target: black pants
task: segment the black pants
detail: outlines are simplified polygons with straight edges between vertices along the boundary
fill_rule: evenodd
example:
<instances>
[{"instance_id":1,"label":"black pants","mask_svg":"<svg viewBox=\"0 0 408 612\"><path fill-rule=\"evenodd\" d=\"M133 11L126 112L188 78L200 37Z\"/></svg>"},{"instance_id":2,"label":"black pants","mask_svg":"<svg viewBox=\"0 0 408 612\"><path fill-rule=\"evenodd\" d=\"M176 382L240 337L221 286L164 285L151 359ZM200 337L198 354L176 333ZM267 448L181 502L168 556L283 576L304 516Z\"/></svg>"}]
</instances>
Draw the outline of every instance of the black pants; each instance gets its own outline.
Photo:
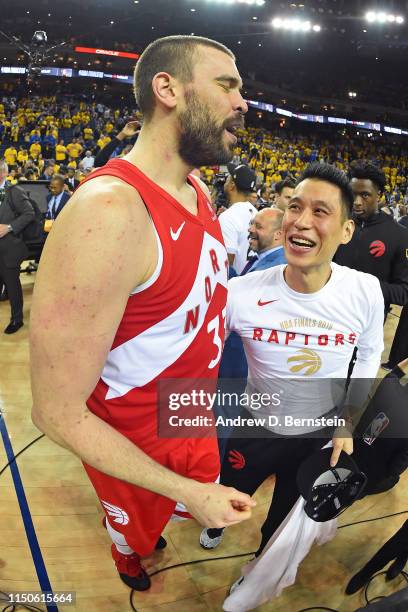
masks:
<instances>
[{"instance_id":1,"label":"black pants","mask_svg":"<svg viewBox=\"0 0 408 612\"><path fill-rule=\"evenodd\" d=\"M408 558L408 520L403 525L380 549L360 571L359 574L361 574L368 579L383 568L386 564L395 559L400 560L403 566Z\"/></svg>"},{"instance_id":2,"label":"black pants","mask_svg":"<svg viewBox=\"0 0 408 612\"><path fill-rule=\"evenodd\" d=\"M315 437L276 436L267 430L260 428L258 432L251 428L249 435L260 434L264 438L237 438L231 437L228 441L225 457L222 466L220 483L226 486L231 486L251 496L265 480L272 474L276 475L275 489L267 517L261 529L263 539L255 556L259 556L270 538L289 513L299 497L299 493L296 483L296 475L300 464L311 454L325 445L332 437L332 431L324 430L315 433L319 435Z\"/></svg>"},{"instance_id":3,"label":"black pants","mask_svg":"<svg viewBox=\"0 0 408 612\"><path fill-rule=\"evenodd\" d=\"M399 322L395 333L389 357L389 362L392 368L393 367L408 357L408 305L405 305L402 309Z\"/></svg>"},{"instance_id":4,"label":"black pants","mask_svg":"<svg viewBox=\"0 0 408 612\"><path fill-rule=\"evenodd\" d=\"M23 294L20 279L20 266L11 268L6 267L1 257L0 258L0 285L2 281L5 285L7 290L11 308L11 319L12 319L18 322L23 320Z\"/></svg>"}]
</instances>

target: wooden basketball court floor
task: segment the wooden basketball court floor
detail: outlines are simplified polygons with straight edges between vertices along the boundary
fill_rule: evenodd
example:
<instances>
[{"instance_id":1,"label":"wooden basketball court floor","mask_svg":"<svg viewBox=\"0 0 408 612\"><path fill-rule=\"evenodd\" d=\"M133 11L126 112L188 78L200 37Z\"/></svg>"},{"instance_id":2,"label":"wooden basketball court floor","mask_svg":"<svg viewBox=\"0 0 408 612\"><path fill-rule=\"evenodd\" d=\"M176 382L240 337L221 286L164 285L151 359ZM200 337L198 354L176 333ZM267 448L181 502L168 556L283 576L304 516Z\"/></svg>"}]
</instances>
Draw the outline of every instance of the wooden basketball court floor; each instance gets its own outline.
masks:
<instances>
[{"instance_id":1,"label":"wooden basketball court floor","mask_svg":"<svg viewBox=\"0 0 408 612\"><path fill-rule=\"evenodd\" d=\"M0 475L0 590L5 592L38 591L48 581L54 591L76 591L76 604L63 609L85 612L125 612L130 610L129 589L120 581L110 555L110 538L101 525L102 509L78 459L46 438L42 438L21 455L16 461L22 485L18 490L20 500L25 495L28 508L21 510L10 468ZM326 606L342 612L353 611L365 604L362 591L349 598L344 595L344 589L349 579L402 524L408 516L401 515L374 522L365 523L339 530L334 540L321 547L314 547L299 569L296 583L285 590L280 597L258 608L259 612L295 612L308 607ZM221 610L229 587L240 574L240 569L246 558L217 560L169 570L154 577L149 592L135 594L134 604L139 612L200 612ZM26 326L16 334L7 337L2 331L9 321L9 302L0 302L0 405L14 454L40 434L30 420L31 403L28 362L28 325L31 297L35 276L23 274ZM256 495L258 503L251 520L229 529L221 546L213 552L202 550L197 542L201 527L193 521L170 524L164 532L169 546L163 551L154 553L145 563L148 572L182 562L254 551L258 547L259 528L267 509L273 486L272 477ZM339 518L339 525L402 511L408 509L408 477L405 473L398 485L389 492L367 498L355 504ZM370 597L391 593L405 586L403 578L385 584L383 578L377 578L369 592ZM385 328L387 356L397 321L397 317L389 316ZM0 443L0 470L9 461L4 444ZM29 525L31 516L33 527L28 540L23 520ZM31 553L29 539L33 547L38 540L38 549Z\"/></svg>"}]
</instances>

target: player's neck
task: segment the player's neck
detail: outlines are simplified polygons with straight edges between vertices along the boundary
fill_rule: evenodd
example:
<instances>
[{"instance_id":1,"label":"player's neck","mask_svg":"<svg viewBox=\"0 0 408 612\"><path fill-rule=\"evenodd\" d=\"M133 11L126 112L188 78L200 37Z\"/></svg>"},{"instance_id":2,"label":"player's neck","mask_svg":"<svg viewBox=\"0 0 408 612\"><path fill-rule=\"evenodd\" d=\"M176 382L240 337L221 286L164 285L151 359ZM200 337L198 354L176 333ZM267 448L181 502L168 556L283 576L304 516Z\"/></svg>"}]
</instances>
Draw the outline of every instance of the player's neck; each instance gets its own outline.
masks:
<instances>
[{"instance_id":1,"label":"player's neck","mask_svg":"<svg viewBox=\"0 0 408 612\"><path fill-rule=\"evenodd\" d=\"M229 208L233 206L234 204L248 201L247 197L243 194L239 192L238 192L234 194L231 194L229 198L229 202L228 206Z\"/></svg>"},{"instance_id":2,"label":"player's neck","mask_svg":"<svg viewBox=\"0 0 408 612\"><path fill-rule=\"evenodd\" d=\"M310 269L304 269L288 264L284 271L284 278L287 285L293 290L299 293L315 293L322 289L330 279L332 272L330 263L323 266Z\"/></svg>"},{"instance_id":3,"label":"player's neck","mask_svg":"<svg viewBox=\"0 0 408 612\"><path fill-rule=\"evenodd\" d=\"M178 153L177 140L176 134L172 132L171 127L168 128L160 124L155 125L144 125L132 150L123 158L135 165L154 182L167 191L176 193L186 188L186 179L192 168L183 161Z\"/></svg>"}]
</instances>

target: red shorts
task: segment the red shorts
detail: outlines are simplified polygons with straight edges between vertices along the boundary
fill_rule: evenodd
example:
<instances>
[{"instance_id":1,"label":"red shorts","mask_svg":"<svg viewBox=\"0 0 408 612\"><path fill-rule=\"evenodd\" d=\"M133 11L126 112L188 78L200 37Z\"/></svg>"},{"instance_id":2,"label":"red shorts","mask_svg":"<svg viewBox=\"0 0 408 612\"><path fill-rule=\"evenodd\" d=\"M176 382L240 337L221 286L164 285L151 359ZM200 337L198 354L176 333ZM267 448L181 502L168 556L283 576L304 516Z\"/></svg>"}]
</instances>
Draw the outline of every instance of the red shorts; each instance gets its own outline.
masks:
<instances>
[{"instance_id":1,"label":"red shorts","mask_svg":"<svg viewBox=\"0 0 408 612\"><path fill-rule=\"evenodd\" d=\"M164 528L172 515L176 505L175 501L105 474L84 463L85 468L106 513L107 519L114 529L124 535L127 545L142 557L149 555L154 549L156 543ZM215 482L219 475L220 464L217 438L198 438L183 441L177 448L168 450L160 449L151 458L177 474L202 482Z\"/></svg>"}]
</instances>

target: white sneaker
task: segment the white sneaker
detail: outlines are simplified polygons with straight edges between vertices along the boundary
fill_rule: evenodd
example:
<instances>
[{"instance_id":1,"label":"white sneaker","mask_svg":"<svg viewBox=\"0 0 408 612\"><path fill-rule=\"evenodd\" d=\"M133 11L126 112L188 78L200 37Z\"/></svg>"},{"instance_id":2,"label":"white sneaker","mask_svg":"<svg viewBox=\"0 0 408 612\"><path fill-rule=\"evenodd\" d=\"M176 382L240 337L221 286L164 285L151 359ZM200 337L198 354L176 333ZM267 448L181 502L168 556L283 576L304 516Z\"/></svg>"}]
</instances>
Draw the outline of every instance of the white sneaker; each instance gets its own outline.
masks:
<instances>
[{"instance_id":1,"label":"white sneaker","mask_svg":"<svg viewBox=\"0 0 408 612\"><path fill-rule=\"evenodd\" d=\"M236 580L230 588L229 593L230 596L234 591L239 586L243 583L245 577L243 576L242 576L237 580Z\"/></svg>"},{"instance_id":2,"label":"white sneaker","mask_svg":"<svg viewBox=\"0 0 408 612\"><path fill-rule=\"evenodd\" d=\"M200 544L203 548L208 549L213 549L217 547L220 543L223 537L224 533L224 529L216 529L206 528L201 531L200 537Z\"/></svg>"}]
</instances>

